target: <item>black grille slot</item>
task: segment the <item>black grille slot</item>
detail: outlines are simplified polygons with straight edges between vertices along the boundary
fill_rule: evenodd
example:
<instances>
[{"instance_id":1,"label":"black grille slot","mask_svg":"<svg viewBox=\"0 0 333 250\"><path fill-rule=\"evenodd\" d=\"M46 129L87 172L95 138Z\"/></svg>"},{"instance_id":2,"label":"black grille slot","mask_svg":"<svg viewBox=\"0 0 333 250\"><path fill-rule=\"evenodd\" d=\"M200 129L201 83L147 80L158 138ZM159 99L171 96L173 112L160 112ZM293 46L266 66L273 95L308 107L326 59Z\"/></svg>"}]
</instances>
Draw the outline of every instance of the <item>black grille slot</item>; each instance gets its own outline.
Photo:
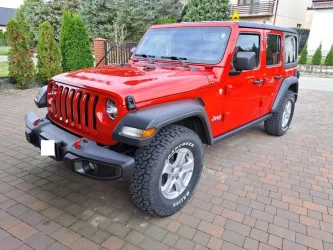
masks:
<instances>
[{"instance_id":1,"label":"black grille slot","mask_svg":"<svg viewBox=\"0 0 333 250\"><path fill-rule=\"evenodd\" d=\"M96 108L98 101L98 97L96 96L94 101L93 108L93 115L92 113L93 121L93 127L96 131Z\"/></svg>"}]
</instances>

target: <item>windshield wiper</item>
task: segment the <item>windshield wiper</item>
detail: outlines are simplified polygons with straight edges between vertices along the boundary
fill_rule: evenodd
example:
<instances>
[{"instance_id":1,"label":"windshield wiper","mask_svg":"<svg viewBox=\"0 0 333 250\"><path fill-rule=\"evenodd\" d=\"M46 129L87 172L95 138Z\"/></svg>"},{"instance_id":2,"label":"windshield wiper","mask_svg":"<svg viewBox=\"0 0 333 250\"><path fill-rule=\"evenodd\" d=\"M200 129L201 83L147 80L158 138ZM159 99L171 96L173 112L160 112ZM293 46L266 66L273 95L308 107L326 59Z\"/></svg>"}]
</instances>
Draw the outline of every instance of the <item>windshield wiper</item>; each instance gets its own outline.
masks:
<instances>
[{"instance_id":1,"label":"windshield wiper","mask_svg":"<svg viewBox=\"0 0 333 250\"><path fill-rule=\"evenodd\" d=\"M138 56L146 58L150 61L151 64L154 64L154 61L151 59L156 57L152 55L142 54L135 54L135 56Z\"/></svg>"},{"instance_id":2,"label":"windshield wiper","mask_svg":"<svg viewBox=\"0 0 333 250\"><path fill-rule=\"evenodd\" d=\"M191 68L186 64L187 63L183 61L188 59L186 58L182 58L175 56L163 56L160 58L175 60L177 60L182 63L184 67L189 68Z\"/></svg>"}]
</instances>

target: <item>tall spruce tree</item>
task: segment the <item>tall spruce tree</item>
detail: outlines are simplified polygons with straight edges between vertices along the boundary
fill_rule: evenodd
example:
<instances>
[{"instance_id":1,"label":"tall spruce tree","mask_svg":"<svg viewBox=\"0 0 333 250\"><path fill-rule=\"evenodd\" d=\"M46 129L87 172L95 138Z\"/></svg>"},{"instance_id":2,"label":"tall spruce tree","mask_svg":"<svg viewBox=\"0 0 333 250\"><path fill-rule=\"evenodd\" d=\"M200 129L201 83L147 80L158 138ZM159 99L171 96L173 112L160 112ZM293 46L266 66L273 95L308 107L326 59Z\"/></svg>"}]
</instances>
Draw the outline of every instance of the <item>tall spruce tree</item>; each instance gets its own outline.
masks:
<instances>
[{"instance_id":1,"label":"tall spruce tree","mask_svg":"<svg viewBox=\"0 0 333 250\"><path fill-rule=\"evenodd\" d=\"M51 77L58 74L62 71L61 64L61 53L60 48L54 38L53 28L49 22L47 20L41 24L39 29L38 50L38 56L37 54L38 62L37 66L38 72L37 77L40 83L46 84Z\"/></svg>"},{"instance_id":2,"label":"tall spruce tree","mask_svg":"<svg viewBox=\"0 0 333 250\"><path fill-rule=\"evenodd\" d=\"M301 52L300 58L299 60L299 64L306 64L307 62L308 51L307 48L307 41Z\"/></svg>"},{"instance_id":3,"label":"tall spruce tree","mask_svg":"<svg viewBox=\"0 0 333 250\"><path fill-rule=\"evenodd\" d=\"M321 65L322 55L322 44L321 42L319 46L316 50L313 56L312 60L312 64L315 65Z\"/></svg>"},{"instance_id":4,"label":"tall spruce tree","mask_svg":"<svg viewBox=\"0 0 333 250\"><path fill-rule=\"evenodd\" d=\"M183 21L192 21L196 22L201 21L220 21L229 20L230 18L230 13L229 0L192 0L188 2L189 3L185 6L185 10L183 13Z\"/></svg>"},{"instance_id":5,"label":"tall spruce tree","mask_svg":"<svg viewBox=\"0 0 333 250\"><path fill-rule=\"evenodd\" d=\"M325 65L328 66L333 66L333 43L332 45L329 52L326 57L325 61Z\"/></svg>"},{"instance_id":6,"label":"tall spruce tree","mask_svg":"<svg viewBox=\"0 0 333 250\"><path fill-rule=\"evenodd\" d=\"M60 44L62 55L62 65L64 72L69 71L81 69L91 67L94 65L94 59L91 52L88 34L87 29L83 22L82 18L77 14L73 14L68 11L64 11L60 39Z\"/></svg>"},{"instance_id":7,"label":"tall spruce tree","mask_svg":"<svg viewBox=\"0 0 333 250\"><path fill-rule=\"evenodd\" d=\"M8 45L10 46L9 57L8 56L9 62L9 73L10 81L16 84L16 87L23 89L29 87L29 84L31 84L35 77L35 73L34 64L32 60L32 55L29 49L28 42L27 44L26 38L22 29L22 25L11 19L7 24L7 35Z\"/></svg>"}]
</instances>

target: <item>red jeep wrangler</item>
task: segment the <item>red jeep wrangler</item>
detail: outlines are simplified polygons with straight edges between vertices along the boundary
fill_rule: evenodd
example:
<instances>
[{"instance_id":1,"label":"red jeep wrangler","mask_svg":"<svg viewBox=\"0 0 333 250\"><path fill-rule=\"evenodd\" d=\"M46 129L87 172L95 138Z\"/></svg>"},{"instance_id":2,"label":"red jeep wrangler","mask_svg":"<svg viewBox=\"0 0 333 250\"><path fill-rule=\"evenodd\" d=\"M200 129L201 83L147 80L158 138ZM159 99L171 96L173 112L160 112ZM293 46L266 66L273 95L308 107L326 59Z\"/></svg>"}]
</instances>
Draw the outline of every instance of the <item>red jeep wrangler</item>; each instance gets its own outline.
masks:
<instances>
[{"instance_id":1,"label":"red jeep wrangler","mask_svg":"<svg viewBox=\"0 0 333 250\"><path fill-rule=\"evenodd\" d=\"M113 66L105 66L65 73L54 77L49 84L41 89L35 99L36 105L40 108L47 107L48 115L40 120L34 112L25 116L27 141L37 147L41 147L41 140L54 140L55 154L52 158L59 161L64 161L67 166L78 174L101 180L130 180L129 188L134 203L143 210L154 216L162 217L169 216L181 209L190 198L199 180L203 168L204 150L203 144L212 145L254 125L264 122L267 133L277 136L285 135L292 119L298 92L297 51L297 35L294 30L281 27L245 22L202 22L152 26L146 33L137 47L128 64Z\"/></svg>"}]
</instances>

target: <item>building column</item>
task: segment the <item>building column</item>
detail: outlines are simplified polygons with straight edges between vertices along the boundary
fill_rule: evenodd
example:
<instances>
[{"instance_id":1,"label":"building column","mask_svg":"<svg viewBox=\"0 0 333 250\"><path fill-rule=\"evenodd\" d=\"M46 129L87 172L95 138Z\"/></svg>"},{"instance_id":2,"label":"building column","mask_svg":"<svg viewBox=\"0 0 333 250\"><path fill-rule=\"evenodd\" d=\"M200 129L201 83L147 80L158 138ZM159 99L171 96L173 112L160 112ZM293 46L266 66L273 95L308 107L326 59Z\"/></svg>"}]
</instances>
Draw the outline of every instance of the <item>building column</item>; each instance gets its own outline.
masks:
<instances>
[{"instance_id":1,"label":"building column","mask_svg":"<svg viewBox=\"0 0 333 250\"><path fill-rule=\"evenodd\" d=\"M105 62L106 61L101 59L105 56L105 45L106 39L102 38L95 38L94 41L94 49L95 61L95 65L96 65L100 62L99 66L106 65Z\"/></svg>"}]
</instances>

